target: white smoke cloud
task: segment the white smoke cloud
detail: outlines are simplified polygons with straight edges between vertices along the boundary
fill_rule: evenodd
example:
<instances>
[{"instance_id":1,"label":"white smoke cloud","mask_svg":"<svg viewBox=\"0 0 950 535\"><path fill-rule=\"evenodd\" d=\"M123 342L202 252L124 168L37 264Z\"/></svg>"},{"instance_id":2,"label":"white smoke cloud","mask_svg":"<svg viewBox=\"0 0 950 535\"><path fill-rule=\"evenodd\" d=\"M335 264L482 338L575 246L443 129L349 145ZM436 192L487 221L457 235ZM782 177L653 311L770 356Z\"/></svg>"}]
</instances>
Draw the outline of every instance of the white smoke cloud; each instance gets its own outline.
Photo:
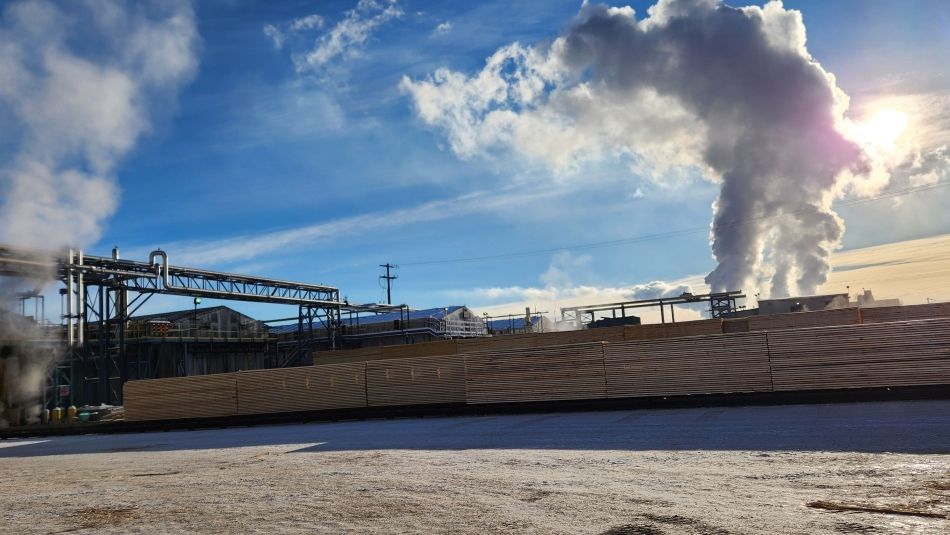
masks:
<instances>
[{"instance_id":1,"label":"white smoke cloud","mask_svg":"<svg viewBox=\"0 0 950 535\"><path fill-rule=\"evenodd\" d=\"M152 110L170 108L179 87L193 76L197 66L196 50L198 39L192 8L186 1L124 2L109 0L86 0L57 5L40 0L23 0L7 4L0 15L0 129L8 134L0 142L0 189L4 198L0 210L0 243L52 250L90 245L99 239L104 221L116 210L119 194L115 174L120 161L150 129ZM0 279L0 372L0 410L4 404L25 411L30 422L37 418L47 375L61 355L52 332L3 308L23 289L24 281ZM44 281L30 281L40 289ZM52 274L35 274L38 279Z\"/></svg>"},{"instance_id":2,"label":"white smoke cloud","mask_svg":"<svg viewBox=\"0 0 950 535\"><path fill-rule=\"evenodd\" d=\"M830 207L836 195L852 189L859 180L866 180L873 163L859 145L845 135L848 98L837 86L834 78L807 52L802 14L773 1L762 7L731 8L716 0L661 0L638 22L632 9L585 4L564 34L547 45L527 46L515 42L494 52L480 72L470 75L443 68L420 80L404 77L400 87L410 95L420 120L444 133L452 150L463 159L510 150L569 173L582 162L634 154L653 180L663 180L670 169L696 168L721 186L711 225L711 249L719 265L706 279L713 291L762 288L774 296L814 292L827 279L831 252L841 245L844 224ZM875 189L887 182L887 173L879 170L872 178Z\"/></svg>"},{"instance_id":3,"label":"white smoke cloud","mask_svg":"<svg viewBox=\"0 0 950 535\"><path fill-rule=\"evenodd\" d=\"M639 284L611 287L600 286L587 282L594 272L593 259L590 255L575 255L568 251L561 251L552 255L548 268L538 276L541 286L517 286L478 288L466 293L473 298L495 300L503 299L523 301L528 303L540 301L554 302L559 300L572 301L579 299L607 299L616 302L679 296L685 292L691 292L691 285L684 281L671 282L655 281Z\"/></svg>"},{"instance_id":4,"label":"white smoke cloud","mask_svg":"<svg viewBox=\"0 0 950 535\"><path fill-rule=\"evenodd\" d=\"M98 240L104 220L114 212L119 198L115 178L116 166L150 127L150 105L168 106L178 88L193 75L197 64L195 50L198 38L192 10L187 2L126 3L105 0L70 3L63 7L37 0L23 0L6 5L0 20L0 128L9 133L4 149L9 151L0 171L3 204L0 208L0 242L52 249L68 245L88 245Z\"/></svg>"}]
</instances>

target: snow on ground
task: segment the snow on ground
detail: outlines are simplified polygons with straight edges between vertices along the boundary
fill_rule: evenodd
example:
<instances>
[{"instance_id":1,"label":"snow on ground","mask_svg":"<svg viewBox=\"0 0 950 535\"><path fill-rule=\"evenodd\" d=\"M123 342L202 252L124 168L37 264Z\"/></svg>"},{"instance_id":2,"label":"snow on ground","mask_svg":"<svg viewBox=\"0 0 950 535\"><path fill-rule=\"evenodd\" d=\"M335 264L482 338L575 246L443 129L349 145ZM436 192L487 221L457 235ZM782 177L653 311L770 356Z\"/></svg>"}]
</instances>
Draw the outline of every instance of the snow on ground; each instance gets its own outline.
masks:
<instances>
[{"instance_id":1,"label":"snow on ground","mask_svg":"<svg viewBox=\"0 0 950 535\"><path fill-rule=\"evenodd\" d=\"M807 503L820 500L863 506L902 508L933 514L950 513L950 400L879 403L623 411L390 420L118 435L97 435L0 442L0 533L518 533L663 534L720 533L948 533L950 520L888 514L832 512L806 507Z\"/></svg>"}]
</instances>

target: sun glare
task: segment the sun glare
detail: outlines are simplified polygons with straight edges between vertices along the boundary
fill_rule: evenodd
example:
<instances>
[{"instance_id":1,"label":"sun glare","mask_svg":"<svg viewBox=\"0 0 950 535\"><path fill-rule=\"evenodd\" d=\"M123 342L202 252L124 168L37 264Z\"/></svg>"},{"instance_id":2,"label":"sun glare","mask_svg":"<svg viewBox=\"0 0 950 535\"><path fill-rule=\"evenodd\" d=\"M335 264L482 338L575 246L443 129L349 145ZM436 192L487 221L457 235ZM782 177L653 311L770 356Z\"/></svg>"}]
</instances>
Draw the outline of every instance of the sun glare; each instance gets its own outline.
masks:
<instances>
[{"instance_id":1,"label":"sun glare","mask_svg":"<svg viewBox=\"0 0 950 535\"><path fill-rule=\"evenodd\" d=\"M891 147L907 126L908 119L906 114L890 108L886 108L877 112L869 121L864 124L862 128L864 135L868 142L883 147Z\"/></svg>"}]
</instances>

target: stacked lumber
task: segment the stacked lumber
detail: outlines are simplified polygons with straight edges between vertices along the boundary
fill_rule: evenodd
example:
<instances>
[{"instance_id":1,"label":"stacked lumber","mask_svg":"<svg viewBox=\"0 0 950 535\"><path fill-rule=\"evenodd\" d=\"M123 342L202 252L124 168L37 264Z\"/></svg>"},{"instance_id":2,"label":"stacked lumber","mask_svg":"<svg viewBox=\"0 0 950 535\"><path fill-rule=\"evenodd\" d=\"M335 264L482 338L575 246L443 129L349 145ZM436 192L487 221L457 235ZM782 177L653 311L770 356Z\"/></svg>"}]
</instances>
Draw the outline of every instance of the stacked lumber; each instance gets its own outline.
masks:
<instances>
[{"instance_id":1,"label":"stacked lumber","mask_svg":"<svg viewBox=\"0 0 950 535\"><path fill-rule=\"evenodd\" d=\"M539 334L524 334L506 335L464 339L459 340L458 349L458 353L469 353L490 350L501 350L519 348L535 347Z\"/></svg>"},{"instance_id":2,"label":"stacked lumber","mask_svg":"<svg viewBox=\"0 0 950 535\"><path fill-rule=\"evenodd\" d=\"M366 369L368 406L396 406L426 404L465 403L465 370L463 357L459 355L444 355L368 362Z\"/></svg>"},{"instance_id":3,"label":"stacked lumber","mask_svg":"<svg viewBox=\"0 0 950 535\"><path fill-rule=\"evenodd\" d=\"M126 420L155 420L231 416L238 414L236 373L131 381L124 383L123 394L125 416Z\"/></svg>"},{"instance_id":4,"label":"stacked lumber","mask_svg":"<svg viewBox=\"0 0 950 535\"><path fill-rule=\"evenodd\" d=\"M727 319L723 320L722 328L722 332L726 334L734 333L749 332L749 322L748 318L739 318L735 319Z\"/></svg>"},{"instance_id":5,"label":"stacked lumber","mask_svg":"<svg viewBox=\"0 0 950 535\"><path fill-rule=\"evenodd\" d=\"M543 347L555 345L564 345L589 342L611 342L624 340L624 326L618 326L614 327L605 327L589 329L582 329L571 331L563 331L543 333L537 334L536 347Z\"/></svg>"},{"instance_id":6,"label":"stacked lumber","mask_svg":"<svg viewBox=\"0 0 950 535\"><path fill-rule=\"evenodd\" d=\"M934 303L930 304L899 306L860 308L862 323L874 323L950 317L950 303Z\"/></svg>"},{"instance_id":7,"label":"stacked lumber","mask_svg":"<svg viewBox=\"0 0 950 535\"><path fill-rule=\"evenodd\" d=\"M465 354L465 383L467 404L562 400L606 398L606 391L603 361L603 342L536 348L505 349Z\"/></svg>"},{"instance_id":8,"label":"stacked lumber","mask_svg":"<svg viewBox=\"0 0 950 535\"><path fill-rule=\"evenodd\" d=\"M362 362L381 359L383 347L365 347L353 349L328 351L324 350L313 352L313 364L318 365L357 362Z\"/></svg>"},{"instance_id":9,"label":"stacked lumber","mask_svg":"<svg viewBox=\"0 0 950 535\"><path fill-rule=\"evenodd\" d=\"M652 324L629 326L624 327L624 340L646 340L672 338L718 334L722 333L722 319L712 319L672 323Z\"/></svg>"},{"instance_id":10,"label":"stacked lumber","mask_svg":"<svg viewBox=\"0 0 950 535\"><path fill-rule=\"evenodd\" d=\"M950 384L950 318L888 323L878 323L769 332L768 337L775 391Z\"/></svg>"},{"instance_id":11,"label":"stacked lumber","mask_svg":"<svg viewBox=\"0 0 950 535\"><path fill-rule=\"evenodd\" d=\"M731 334L647 341L631 341L605 345L605 359L608 398L771 391L768 349L765 333L737 333Z\"/></svg>"},{"instance_id":12,"label":"stacked lumber","mask_svg":"<svg viewBox=\"0 0 950 535\"><path fill-rule=\"evenodd\" d=\"M838 325L850 325L862 323L859 308L842 308L817 311L801 312L755 316L751 316L747 318L750 331L773 330L782 329L816 327Z\"/></svg>"},{"instance_id":13,"label":"stacked lumber","mask_svg":"<svg viewBox=\"0 0 950 535\"><path fill-rule=\"evenodd\" d=\"M365 362L248 371L237 373L238 414L258 414L366 407Z\"/></svg>"},{"instance_id":14,"label":"stacked lumber","mask_svg":"<svg viewBox=\"0 0 950 535\"><path fill-rule=\"evenodd\" d=\"M459 340L442 340L432 342L386 346L380 346L334 351L320 351L314 352L314 365L356 362L364 362L373 360L396 359L420 356L435 356L457 354Z\"/></svg>"}]
</instances>

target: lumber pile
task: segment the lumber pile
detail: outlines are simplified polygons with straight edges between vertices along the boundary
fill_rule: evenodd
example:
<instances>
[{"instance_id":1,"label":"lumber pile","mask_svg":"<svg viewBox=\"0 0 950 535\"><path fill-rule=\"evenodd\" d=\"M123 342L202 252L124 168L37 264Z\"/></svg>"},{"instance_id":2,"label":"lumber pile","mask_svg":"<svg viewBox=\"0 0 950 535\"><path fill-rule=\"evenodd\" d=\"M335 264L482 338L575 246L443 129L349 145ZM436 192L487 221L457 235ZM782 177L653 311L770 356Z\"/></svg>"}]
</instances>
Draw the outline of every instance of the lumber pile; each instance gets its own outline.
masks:
<instances>
[{"instance_id":1,"label":"lumber pile","mask_svg":"<svg viewBox=\"0 0 950 535\"><path fill-rule=\"evenodd\" d=\"M465 355L465 377L466 397L468 404L587 399L605 398L606 392L603 359L604 343L586 343L572 345L498 350L473 353Z\"/></svg>"},{"instance_id":2,"label":"lumber pile","mask_svg":"<svg viewBox=\"0 0 950 535\"><path fill-rule=\"evenodd\" d=\"M464 403L466 399L465 394L465 369L463 357L459 355L447 355L443 356L431 356L403 359L391 359L366 363L366 371L368 406L399 406L425 404Z\"/></svg>"},{"instance_id":3,"label":"lumber pile","mask_svg":"<svg viewBox=\"0 0 950 535\"><path fill-rule=\"evenodd\" d=\"M334 351L314 351L314 365L330 364L354 362L364 362L373 360L396 359L407 358L419 356L435 356L456 354L458 350L459 340L443 340L432 342L386 346L380 346Z\"/></svg>"},{"instance_id":4,"label":"lumber pile","mask_svg":"<svg viewBox=\"0 0 950 535\"><path fill-rule=\"evenodd\" d=\"M367 406L364 362L288 368L237 372L238 414L261 414L363 407Z\"/></svg>"},{"instance_id":5,"label":"lumber pile","mask_svg":"<svg viewBox=\"0 0 950 535\"><path fill-rule=\"evenodd\" d=\"M771 315L751 316L747 318L749 331L755 331L800 328L837 325L850 325L862 323L859 308L842 308L817 311L788 313Z\"/></svg>"},{"instance_id":6,"label":"lumber pile","mask_svg":"<svg viewBox=\"0 0 950 535\"><path fill-rule=\"evenodd\" d=\"M936 318L945 318L950 317L950 303L934 303L930 304L898 306L861 308L860 311L863 323L876 323Z\"/></svg>"},{"instance_id":7,"label":"lumber pile","mask_svg":"<svg viewBox=\"0 0 950 535\"><path fill-rule=\"evenodd\" d=\"M722 334L722 319L711 319L671 323L637 325L624 327L624 340L647 340L718 334Z\"/></svg>"},{"instance_id":8,"label":"lumber pile","mask_svg":"<svg viewBox=\"0 0 950 535\"><path fill-rule=\"evenodd\" d=\"M739 318L735 319L724 319L722 325L722 332L725 334L749 332L749 322L748 318Z\"/></svg>"},{"instance_id":9,"label":"lumber pile","mask_svg":"<svg viewBox=\"0 0 950 535\"><path fill-rule=\"evenodd\" d=\"M618 326L614 327L604 327L589 329L583 329L572 331L564 331L541 333L537 334L536 347L544 347L558 345L564 345L591 342L612 342L624 340L624 326Z\"/></svg>"},{"instance_id":10,"label":"lumber pile","mask_svg":"<svg viewBox=\"0 0 950 535\"><path fill-rule=\"evenodd\" d=\"M778 391L942 384L950 384L950 318L901 322L828 327L772 332L768 333L774 389Z\"/></svg>"},{"instance_id":11,"label":"lumber pile","mask_svg":"<svg viewBox=\"0 0 950 535\"><path fill-rule=\"evenodd\" d=\"M129 420L155 420L231 416L238 414L236 373L133 381L126 382L123 388L125 418Z\"/></svg>"},{"instance_id":12,"label":"lumber pile","mask_svg":"<svg viewBox=\"0 0 950 535\"><path fill-rule=\"evenodd\" d=\"M702 336L669 340L633 341L605 345L605 362L608 398L771 391L768 350L765 333L736 333L738 334Z\"/></svg>"},{"instance_id":13,"label":"lumber pile","mask_svg":"<svg viewBox=\"0 0 950 535\"><path fill-rule=\"evenodd\" d=\"M469 353L490 350L500 350L530 347L535 347L539 334L528 333L524 334L505 335L488 337L472 338L459 340L458 353Z\"/></svg>"}]
</instances>

